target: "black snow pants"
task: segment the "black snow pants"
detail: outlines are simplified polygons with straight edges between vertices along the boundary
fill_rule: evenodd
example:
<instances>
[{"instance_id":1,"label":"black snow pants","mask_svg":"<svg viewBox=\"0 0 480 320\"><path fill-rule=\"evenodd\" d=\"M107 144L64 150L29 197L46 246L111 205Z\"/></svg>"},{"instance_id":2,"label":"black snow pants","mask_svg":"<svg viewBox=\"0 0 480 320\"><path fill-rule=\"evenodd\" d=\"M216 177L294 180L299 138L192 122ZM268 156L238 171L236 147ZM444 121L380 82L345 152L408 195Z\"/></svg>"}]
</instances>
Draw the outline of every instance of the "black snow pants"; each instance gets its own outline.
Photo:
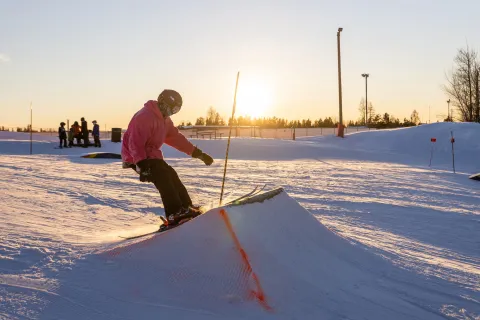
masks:
<instances>
[{"instance_id":1,"label":"black snow pants","mask_svg":"<svg viewBox=\"0 0 480 320\"><path fill-rule=\"evenodd\" d=\"M151 167L153 178L153 182L160 194L164 207L166 217L172 214L178 213L183 208L187 208L192 205L192 201L185 186L184 186L175 170L162 159L151 159ZM135 171L135 166L133 168Z\"/></svg>"},{"instance_id":2,"label":"black snow pants","mask_svg":"<svg viewBox=\"0 0 480 320\"><path fill-rule=\"evenodd\" d=\"M101 147L101 144L100 139L98 135L94 135L94 146L97 147Z\"/></svg>"},{"instance_id":3,"label":"black snow pants","mask_svg":"<svg viewBox=\"0 0 480 320\"><path fill-rule=\"evenodd\" d=\"M83 147L86 148L89 146L89 137L88 139L89 134L88 131L84 133L82 133L82 138L83 136L84 143Z\"/></svg>"},{"instance_id":4,"label":"black snow pants","mask_svg":"<svg viewBox=\"0 0 480 320\"><path fill-rule=\"evenodd\" d=\"M67 147L67 139L64 137L60 137L60 143L59 147L62 148L62 143L63 141L63 145L66 149Z\"/></svg>"},{"instance_id":5,"label":"black snow pants","mask_svg":"<svg viewBox=\"0 0 480 320\"><path fill-rule=\"evenodd\" d=\"M75 134L76 143L77 141L77 146L80 146L81 144L82 135L80 133L76 135Z\"/></svg>"}]
</instances>

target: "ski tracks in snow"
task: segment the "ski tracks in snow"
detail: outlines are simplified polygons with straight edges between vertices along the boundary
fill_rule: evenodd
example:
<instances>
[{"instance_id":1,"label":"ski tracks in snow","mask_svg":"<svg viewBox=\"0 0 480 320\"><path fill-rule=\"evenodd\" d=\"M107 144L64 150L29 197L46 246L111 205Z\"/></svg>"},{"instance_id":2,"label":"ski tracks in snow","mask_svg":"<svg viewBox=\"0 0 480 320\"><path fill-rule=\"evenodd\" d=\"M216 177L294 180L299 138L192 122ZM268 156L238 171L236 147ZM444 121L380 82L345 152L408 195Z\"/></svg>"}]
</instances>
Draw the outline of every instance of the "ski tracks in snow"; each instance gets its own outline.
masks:
<instances>
[{"instance_id":1,"label":"ski tracks in snow","mask_svg":"<svg viewBox=\"0 0 480 320\"><path fill-rule=\"evenodd\" d=\"M245 161L231 159L227 173L226 188L232 197L249 191L256 185L265 184L269 187L284 186L286 191L325 225L341 236L387 259L401 268L422 274L441 286L446 283L451 294L477 303L480 289L480 238L478 231L480 224L480 195L477 189L466 185L465 176L398 164L362 161L344 161L332 159L283 161ZM117 241L123 232L145 228L159 223L158 215L163 214L160 197L152 185L139 182L133 170L122 169L119 162L74 159L67 156L11 156L1 155L0 168L2 174L0 200L3 206L0 217L0 296L9 295L9 299L0 300L0 310L12 310L9 315L20 319L31 317L20 306L41 306L34 291L18 293L4 286L23 286L19 277L29 280L32 287L42 288L55 282L55 274L60 270L71 267L77 259ZM217 206L224 164L218 162L210 167L201 166L193 159L168 159L192 194L194 202L210 206ZM448 316L461 318L462 310L459 306L445 305L442 312ZM473 313L467 312L465 319L478 317L480 310Z\"/></svg>"}]
</instances>

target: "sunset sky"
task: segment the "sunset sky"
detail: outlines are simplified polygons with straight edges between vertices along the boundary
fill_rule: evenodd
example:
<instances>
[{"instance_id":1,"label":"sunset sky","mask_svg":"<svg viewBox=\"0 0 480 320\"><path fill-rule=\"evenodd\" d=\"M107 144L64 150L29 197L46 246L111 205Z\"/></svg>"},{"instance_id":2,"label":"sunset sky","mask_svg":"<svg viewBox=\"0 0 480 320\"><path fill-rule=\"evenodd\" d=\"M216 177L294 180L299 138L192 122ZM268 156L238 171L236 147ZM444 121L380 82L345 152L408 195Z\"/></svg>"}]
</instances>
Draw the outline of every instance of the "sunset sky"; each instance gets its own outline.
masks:
<instances>
[{"instance_id":1,"label":"sunset sky","mask_svg":"<svg viewBox=\"0 0 480 320\"><path fill-rule=\"evenodd\" d=\"M60 121L85 119L98 121L102 127L125 127L133 114L149 99L155 99L164 88L178 90L185 100L182 111L173 117L174 121L192 121L205 114L209 106L213 106L226 119L231 112L236 73L240 71L238 114L258 116L276 116L290 119L338 117L337 55L336 34L338 26L344 28L341 35L344 120L355 120L359 117L358 105L365 92L365 82L362 73L370 73L368 97L378 113L388 112L402 119L416 109L423 121L428 121L431 105L431 121L437 121L436 115L447 113L447 98L442 89L446 73L451 70L457 49L468 45L476 50L480 50L480 0L439 1L429 0L346 0L342 1L228 0L127 1L123 0L47 0L43 1L0 0L0 126L26 126L29 121L29 105L33 103L34 127L57 127Z\"/></svg>"}]
</instances>

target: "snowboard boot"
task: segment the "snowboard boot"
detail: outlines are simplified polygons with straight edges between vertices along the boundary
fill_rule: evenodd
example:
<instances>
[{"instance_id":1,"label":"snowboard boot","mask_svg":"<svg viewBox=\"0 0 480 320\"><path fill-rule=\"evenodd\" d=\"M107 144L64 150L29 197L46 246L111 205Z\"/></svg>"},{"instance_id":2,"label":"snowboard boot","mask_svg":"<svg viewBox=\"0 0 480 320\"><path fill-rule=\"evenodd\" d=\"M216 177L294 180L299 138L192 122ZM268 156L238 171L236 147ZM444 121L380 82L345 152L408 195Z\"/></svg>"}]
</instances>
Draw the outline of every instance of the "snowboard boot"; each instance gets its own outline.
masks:
<instances>
[{"instance_id":1,"label":"snowboard boot","mask_svg":"<svg viewBox=\"0 0 480 320\"><path fill-rule=\"evenodd\" d=\"M204 211L202 207L203 206L197 205L190 205L188 210L190 210L192 212L197 214L198 215L202 214L203 212L204 214Z\"/></svg>"},{"instance_id":2,"label":"snowboard boot","mask_svg":"<svg viewBox=\"0 0 480 320\"><path fill-rule=\"evenodd\" d=\"M168 224L170 226L174 226L180 224L193 218L194 218L202 213L200 210L192 207L188 207L190 208L182 208L179 212L175 214L171 214L167 216Z\"/></svg>"}]
</instances>

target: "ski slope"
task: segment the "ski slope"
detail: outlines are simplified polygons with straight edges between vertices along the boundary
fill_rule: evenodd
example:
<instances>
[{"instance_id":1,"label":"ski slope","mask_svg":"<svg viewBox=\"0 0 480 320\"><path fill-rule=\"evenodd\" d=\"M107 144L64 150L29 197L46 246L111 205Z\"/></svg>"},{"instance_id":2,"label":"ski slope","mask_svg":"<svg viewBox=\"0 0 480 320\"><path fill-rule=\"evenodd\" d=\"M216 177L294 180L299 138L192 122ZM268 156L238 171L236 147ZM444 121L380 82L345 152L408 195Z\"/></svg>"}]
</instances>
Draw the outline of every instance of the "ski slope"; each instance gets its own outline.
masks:
<instances>
[{"instance_id":1,"label":"ski slope","mask_svg":"<svg viewBox=\"0 0 480 320\"><path fill-rule=\"evenodd\" d=\"M232 141L226 189L230 199L252 189L254 185L266 183L268 187L283 186L286 191L265 202L225 208L225 215L217 208L179 228L147 238L125 241L122 237L155 230L163 213L160 199L153 186L139 182L131 170L122 170L119 160L85 159L78 156L86 151L100 151L94 148L52 149L57 144L42 137L35 137L33 157L29 155L29 144L19 133L0 139L0 204L0 319L206 319L480 319L480 209L479 182L467 179L469 175L480 171L480 126L473 124L453 124L441 123L414 128L351 134L344 139L320 137L289 141L262 139L236 139ZM217 206L226 140L195 140L197 144L217 160L210 168L167 147L164 151L170 164L175 167L196 202ZM450 129L455 136L457 174L451 172ZM104 141L102 151L119 152L120 145ZM437 137L432 163L429 168L432 135ZM242 249L247 255L247 264L241 254Z\"/></svg>"}]
</instances>

